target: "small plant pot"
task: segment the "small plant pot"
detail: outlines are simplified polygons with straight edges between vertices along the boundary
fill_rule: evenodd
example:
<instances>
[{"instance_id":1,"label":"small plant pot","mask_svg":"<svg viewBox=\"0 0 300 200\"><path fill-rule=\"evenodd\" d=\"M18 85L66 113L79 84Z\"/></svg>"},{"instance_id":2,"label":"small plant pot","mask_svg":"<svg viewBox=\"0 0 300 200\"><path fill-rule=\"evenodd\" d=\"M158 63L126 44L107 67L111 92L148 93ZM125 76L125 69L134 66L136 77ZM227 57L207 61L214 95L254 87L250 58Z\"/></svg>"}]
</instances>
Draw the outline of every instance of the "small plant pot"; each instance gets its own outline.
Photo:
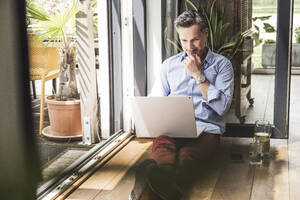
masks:
<instances>
[{"instance_id":1,"label":"small plant pot","mask_svg":"<svg viewBox=\"0 0 300 200\"><path fill-rule=\"evenodd\" d=\"M50 131L49 129L46 136L61 138L72 138L77 137L81 135L82 136L81 114L80 107L80 100L62 101L58 101L54 99L54 95L51 95L46 98L50 123Z\"/></svg>"},{"instance_id":2,"label":"small plant pot","mask_svg":"<svg viewBox=\"0 0 300 200\"><path fill-rule=\"evenodd\" d=\"M270 44L263 44L262 47L262 65L265 69L268 66L275 66L276 48L276 43L272 43ZM300 56L299 58L300 52L300 44L296 43L293 43L292 46L292 62L291 66L296 67L300 67Z\"/></svg>"}]
</instances>

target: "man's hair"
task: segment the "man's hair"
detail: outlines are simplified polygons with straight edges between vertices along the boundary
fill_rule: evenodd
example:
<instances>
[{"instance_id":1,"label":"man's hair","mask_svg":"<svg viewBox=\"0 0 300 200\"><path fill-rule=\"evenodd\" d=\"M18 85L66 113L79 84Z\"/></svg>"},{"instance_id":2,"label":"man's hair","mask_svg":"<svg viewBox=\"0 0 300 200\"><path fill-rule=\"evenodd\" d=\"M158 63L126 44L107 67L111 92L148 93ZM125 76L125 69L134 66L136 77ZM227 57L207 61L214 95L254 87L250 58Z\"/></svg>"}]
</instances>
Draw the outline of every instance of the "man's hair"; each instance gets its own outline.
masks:
<instances>
[{"instance_id":1,"label":"man's hair","mask_svg":"<svg viewBox=\"0 0 300 200\"><path fill-rule=\"evenodd\" d=\"M204 16L199 13L198 11L193 10L189 10L187 11L186 11L181 14L175 19L174 24L176 28L181 27L189 27L193 25L199 25L201 31L208 27L207 22Z\"/></svg>"}]
</instances>

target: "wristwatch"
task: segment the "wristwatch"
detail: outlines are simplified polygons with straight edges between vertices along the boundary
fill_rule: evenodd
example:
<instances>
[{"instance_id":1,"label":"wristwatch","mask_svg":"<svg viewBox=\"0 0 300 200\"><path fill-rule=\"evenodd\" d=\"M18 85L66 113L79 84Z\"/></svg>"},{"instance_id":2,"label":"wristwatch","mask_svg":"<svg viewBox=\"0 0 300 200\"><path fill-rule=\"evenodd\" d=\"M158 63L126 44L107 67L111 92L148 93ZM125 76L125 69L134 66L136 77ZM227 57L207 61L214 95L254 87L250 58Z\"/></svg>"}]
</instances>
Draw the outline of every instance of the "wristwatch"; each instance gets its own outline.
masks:
<instances>
[{"instance_id":1,"label":"wristwatch","mask_svg":"<svg viewBox=\"0 0 300 200\"><path fill-rule=\"evenodd\" d=\"M200 75L196 80L196 83L199 84L204 83L206 81L206 77L204 75Z\"/></svg>"}]
</instances>

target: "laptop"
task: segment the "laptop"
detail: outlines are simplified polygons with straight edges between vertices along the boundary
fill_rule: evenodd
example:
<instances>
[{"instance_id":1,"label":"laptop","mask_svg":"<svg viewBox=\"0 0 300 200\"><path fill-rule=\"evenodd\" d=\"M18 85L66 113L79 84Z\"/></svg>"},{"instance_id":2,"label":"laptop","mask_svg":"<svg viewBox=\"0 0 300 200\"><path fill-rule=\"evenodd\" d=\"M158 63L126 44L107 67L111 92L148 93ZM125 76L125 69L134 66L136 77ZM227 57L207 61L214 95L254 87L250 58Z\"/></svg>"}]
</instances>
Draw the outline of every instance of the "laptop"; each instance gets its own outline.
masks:
<instances>
[{"instance_id":1,"label":"laptop","mask_svg":"<svg viewBox=\"0 0 300 200\"><path fill-rule=\"evenodd\" d=\"M165 96L161 97L132 97L132 107L133 117L135 124L136 136L139 138L153 138L162 135L166 135L170 137L177 138L197 138L203 131L205 127L197 127L196 129L196 124L194 111L193 98L186 96L176 96L168 97Z\"/></svg>"}]
</instances>

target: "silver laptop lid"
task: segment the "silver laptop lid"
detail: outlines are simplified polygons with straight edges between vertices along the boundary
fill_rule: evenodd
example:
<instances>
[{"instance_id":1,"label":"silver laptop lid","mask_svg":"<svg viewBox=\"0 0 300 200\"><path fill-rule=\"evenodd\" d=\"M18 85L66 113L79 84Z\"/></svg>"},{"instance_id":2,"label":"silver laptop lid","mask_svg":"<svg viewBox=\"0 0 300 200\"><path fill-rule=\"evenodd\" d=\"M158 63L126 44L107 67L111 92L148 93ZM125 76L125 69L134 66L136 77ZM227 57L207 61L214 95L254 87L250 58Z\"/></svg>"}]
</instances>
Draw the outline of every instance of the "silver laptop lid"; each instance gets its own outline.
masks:
<instances>
[{"instance_id":1,"label":"silver laptop lid","mask_svg":"<svg viewBox=\"0 0 300 200\"><path fill-rule=\"evenodd\" d=\"M135 123L136 134L138 138L139 137L149 138L156 137L160 135L167 135L171 137L184 138L193 138L197 137L204 130L202 129L196 130L196 125L194 111L193 101L192 97L184 97L177 96L175 97L132 97L132 106L133 116Z\"/></svg>"}]
</instances>

